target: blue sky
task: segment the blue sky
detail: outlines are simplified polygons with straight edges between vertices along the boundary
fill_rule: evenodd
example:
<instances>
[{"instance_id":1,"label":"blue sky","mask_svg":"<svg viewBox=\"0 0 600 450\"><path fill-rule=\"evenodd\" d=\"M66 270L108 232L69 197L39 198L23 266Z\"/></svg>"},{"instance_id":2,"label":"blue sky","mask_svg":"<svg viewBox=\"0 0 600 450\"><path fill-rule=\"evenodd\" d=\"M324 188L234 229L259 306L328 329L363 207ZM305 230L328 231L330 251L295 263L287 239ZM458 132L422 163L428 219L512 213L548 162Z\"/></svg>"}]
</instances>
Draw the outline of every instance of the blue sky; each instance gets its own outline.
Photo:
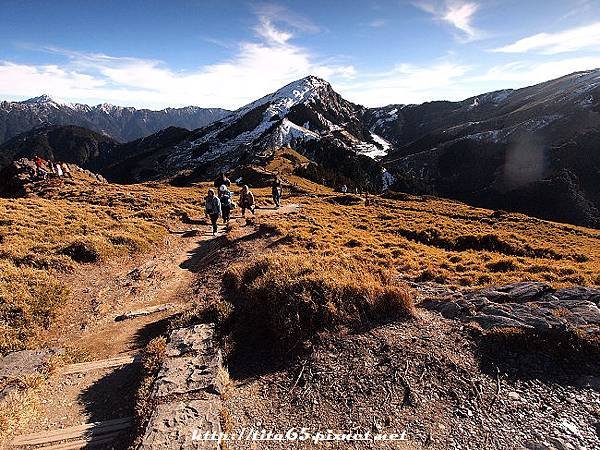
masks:
<instances>
[{"instance_id":1,"label":"blue sky","mask_svg":"<svg viewBox=\"0 0 600 450\"><path fill-rule=\"evenodd\" d=\"M491 90L522 87L576 71L600 67L600 0L339 0L262 2L201 0L93 0L0 0L0 99L19 100L46 93L63 100L94 104L105 102L127 106L157 108L191 105L237 108L296 79L313 73L328 80L346 99L368 106L379 106L392 103L415 103L442 99L457 100Z\"/></svg>"}]
</instances>

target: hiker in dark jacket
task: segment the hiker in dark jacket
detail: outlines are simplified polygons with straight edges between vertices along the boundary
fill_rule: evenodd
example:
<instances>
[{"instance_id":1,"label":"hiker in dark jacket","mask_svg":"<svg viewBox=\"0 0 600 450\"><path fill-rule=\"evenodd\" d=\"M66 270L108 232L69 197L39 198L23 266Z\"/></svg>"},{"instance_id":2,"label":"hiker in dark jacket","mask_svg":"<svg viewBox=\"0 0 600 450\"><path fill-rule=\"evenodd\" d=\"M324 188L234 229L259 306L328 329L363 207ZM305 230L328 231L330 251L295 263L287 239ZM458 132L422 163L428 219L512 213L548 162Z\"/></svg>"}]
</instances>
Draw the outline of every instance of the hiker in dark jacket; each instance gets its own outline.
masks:
<instances>
[{"instance_id":1,"label":"hiker in dark jacket","mask_svg":"<svg viewBox=\"0 0 600 450\"><path fill-rule=\"evenodd\" d=\"M215 191L209 188L207 197L205 199L205 214L210 218L212 227L213 237L217 231L217 224L218 218L222 215L221 204L219 198L215 195Z\"/></svg>"},{"instance_id":2,"label":"hiker in dark jacket","mask_svg":"<svg viewBox=\"0 0 600 450\"><path fill-rule=\"evenodd\" d=\"M229 223L231 210L233 206L233 200L232 202L233 192L229 191L226 185L221 185L219 189L219 199L221 204L221 208L223 221L224 224Z\"/></svg>"},{"instance_id":3,"label":"hiker in dark jacket","mask_svg":"<svg viewBox=\"0 0 600 450\"><path fill-rule=\"evenodd\" d=\"M279 208L282 194L282 185L281 180L277 176L273 181L271 186L273 203L275 204L276 208Z\"/></svg>"},{"instance_id":4,"label":"hiker in dark jacket","mask_svg":"<svg viewBox=\"0 0 600 450\"><path fill-rule=\"evenodd\" d=\"M214 187L218 189L220 188L220 186L224 185L228 188L231 184L231 182L227 176L222 171L220 174L214 182Z\"/></svg>"},{"instance_id":5,"label":"hiker in dark jacket","mask_svg":"<svg viewBox=\"0 0 600 450\"><path fill-rule=\"evenodd\" d=\"M245 213L246 209L250 210L253 215L255 215L255 201L253 193L249 189L247 185L244 185L240 193L239 202L240 208L241 206L241 211L242 217L245 217Z\"/></svg>"}]
</instances>

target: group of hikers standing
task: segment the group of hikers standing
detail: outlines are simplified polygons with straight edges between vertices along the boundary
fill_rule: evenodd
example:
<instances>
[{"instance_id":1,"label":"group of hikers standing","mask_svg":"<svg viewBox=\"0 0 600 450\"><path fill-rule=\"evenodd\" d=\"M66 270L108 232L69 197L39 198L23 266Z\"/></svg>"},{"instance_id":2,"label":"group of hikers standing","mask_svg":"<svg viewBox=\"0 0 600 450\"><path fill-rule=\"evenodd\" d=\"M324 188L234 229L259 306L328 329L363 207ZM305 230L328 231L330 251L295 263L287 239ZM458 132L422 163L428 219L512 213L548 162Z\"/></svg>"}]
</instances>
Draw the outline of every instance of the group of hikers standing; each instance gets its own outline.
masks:
<instances>
[{"instance_id":1,"label":"group of hikers standing","mask_svg":"<svg viewBox=\"0 0 600 450\"><path fill-rule=\"evenodd\" d=\"M65 177L73 178L72 177L71 171L67 163L61 162L56 163L52 161L46 161L36 154L33 159L35 164L35 171L34 175L36 178L40 178L44 179L52 175L60 178Z\"/></svg>"},{"instance_id":2,"label":"group of hikers standing","mask_svg":"<svg viewBox=\"0 0 600 450\"><path fill-rule=\"evenodd\" d=\"M231 181L223 174L213 183L216 189L210 188L205 199L205 214L210 219L213 236L217 233L218 220L221 216L224 225L228 223L231 216L231 211L237 206L233 201L233 192L229 189L231 185ZM241 216L244 218L247 210L251 212L254 217L255 213L255 200L254 195L247 185L243 185L239 195L239 199L238 204L241 210ZM272 183L272 196L273 202L276 208L280 207L282 192L282 182L277 176Z\"/></svg>"}]
</instances>

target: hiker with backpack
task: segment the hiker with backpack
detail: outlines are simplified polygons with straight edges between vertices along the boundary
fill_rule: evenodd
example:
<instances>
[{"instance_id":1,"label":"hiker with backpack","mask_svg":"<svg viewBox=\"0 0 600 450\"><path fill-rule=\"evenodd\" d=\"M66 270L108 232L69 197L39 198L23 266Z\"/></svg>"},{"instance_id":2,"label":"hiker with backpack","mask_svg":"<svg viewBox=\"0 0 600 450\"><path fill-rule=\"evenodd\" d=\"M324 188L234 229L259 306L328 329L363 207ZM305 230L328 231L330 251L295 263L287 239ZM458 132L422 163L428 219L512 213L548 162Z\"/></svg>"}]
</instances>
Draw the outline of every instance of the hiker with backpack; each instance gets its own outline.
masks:
<instances>
[{"instance_id":1,"label":"hiker with backpack","mask_svg":"<svg viewBox=\"0 0 600 450\"><path fill-rule=\"evenodd\" d=\"M214 189L209 189L207 197L205 199L205 213L210 219L212 227L212 233L214 237L217 232L217 223L218 219L222 214L221 203L218 197L215 193Z\"/></svg>"},{"instance_id":2,"label":"hiker with backpack","mask_svg":"<svg viewBox=\"0 0 600 450\"><path fill-rule=\"evenodd\" d=\"M252 215L255 215L255 201L253 193L249 189L248 185L244 185L240 193L239 202L240 208L241 206L241 211L242 217L245 217L245 213L246 209L251 211Z\"/></svg>"},{"instance_id":3,"label":"hiker with backpack","mask_svg":"<svg viewBox=\"0 0 600 450\"><path fill-rule=\"evenodd\" d=\"M222 184L219 189L219 199L221 204L221 208L223 221L224 224L229 223L231 210L233 206L233 200L232 202L233 193L228 189L226 185Z\"/></svg>"},{"instance_id":4,"label":"hiker with backpack","mask_svg":"<svg viewBox=\"0 0 600 450\"><path fill-rule=\"evenodd\" d=\"M230 179L226 176L224 172L221 172L219 176L215 179L213 184L216 189L220 189L220 186L224 185L228 188L231 184L231 183Z\"/></svg>"},{"instance_id":5,"label":"hiker with backpack","mask_svg":"<svg viewBox=\"0 0 600 450\"><path fill-rule=\"evenodd\" d=\"M280 178L276 176L272 183L271 187L272 191L272 198L276 208L279 208L282 194L282 184Z\"/></svg>"}]
</instances>

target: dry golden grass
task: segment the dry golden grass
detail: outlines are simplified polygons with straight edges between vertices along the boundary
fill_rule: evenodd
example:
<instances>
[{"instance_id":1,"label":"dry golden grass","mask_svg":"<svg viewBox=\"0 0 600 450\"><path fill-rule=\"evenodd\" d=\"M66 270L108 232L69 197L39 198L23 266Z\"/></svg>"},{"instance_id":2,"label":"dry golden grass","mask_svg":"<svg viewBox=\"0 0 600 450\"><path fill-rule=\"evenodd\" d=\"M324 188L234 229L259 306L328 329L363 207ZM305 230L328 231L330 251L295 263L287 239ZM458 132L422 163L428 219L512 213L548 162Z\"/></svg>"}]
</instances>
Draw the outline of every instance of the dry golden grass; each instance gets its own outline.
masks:
<instances>
[{"instance_id":1,"label":"dry golden grass","mask_svg":"<svg viewBox=\"0 0 600 450\"><path fill-rule=\"evenodd\" d=\"M5 441L19 429L37 417L40 410L42 385L46 378L45 375L34 374L20 379L18 388L9 393L0 403L0 447L4 448Z\"/></svg>"},{"instance_id":2,"label":"dry golden grass","mask_svg":"<svg viewBox=\"0 0 600 450\"><path fill-rule=\"evenodd\" d=\"M280 346L282 351L289 351L303 342L311 339L321 332L345 328L360 329L384 320L412 317L415 313L412 297L406 287L394 283L389 273L349 258L314 255L294 255L282 253L270 253L232 267L224 274L223 281L227 299L233 305L232 314L234 321L239 320L240 326L251 330L253 336L263 336Z\"/></svg>"},{"instance_id":3,"label":"dry golden grass","mask_svg":"<svg viewBox=\"0 0 600 450\"><path fill-rule=\"evenodd\" d=\"M537 220L520 214L499 213L447 200L399 195L397 200L372 197L371 206L365 206L358 196L341 196L330 192L330 195L288 197L283 201L300 203L302 208L299 214L285 217L272 216L262 219L262 224L280 235L279 244L281 249L299 256L317 254L327 257L341 257L355 260L373 269L395 270L403 278L418 281L432 281L457 286L479 286L529 280L547 282L557 287L571 285L600 285L600 231L586 228Z\"/></svg>"},{"instance_id":4,"label":"dry golden grass","mask_svg":"<svg viewBox=\"0 0 600 450\"><path fill-rule=\"evenodd\" d=\"M0 199L0 354L35 345L39 332L48 326L60 309L68 300L69 289L59 281L61 274L72 271L87 263L101 263L109 259L145 252L163 245L170 222L185 216L200 216L203 211L203 192L196 188L174 188L162 185L124 186L82 182L65 184L58 189L42 192L47 198Z\"/></svg>"}]
</instances>

